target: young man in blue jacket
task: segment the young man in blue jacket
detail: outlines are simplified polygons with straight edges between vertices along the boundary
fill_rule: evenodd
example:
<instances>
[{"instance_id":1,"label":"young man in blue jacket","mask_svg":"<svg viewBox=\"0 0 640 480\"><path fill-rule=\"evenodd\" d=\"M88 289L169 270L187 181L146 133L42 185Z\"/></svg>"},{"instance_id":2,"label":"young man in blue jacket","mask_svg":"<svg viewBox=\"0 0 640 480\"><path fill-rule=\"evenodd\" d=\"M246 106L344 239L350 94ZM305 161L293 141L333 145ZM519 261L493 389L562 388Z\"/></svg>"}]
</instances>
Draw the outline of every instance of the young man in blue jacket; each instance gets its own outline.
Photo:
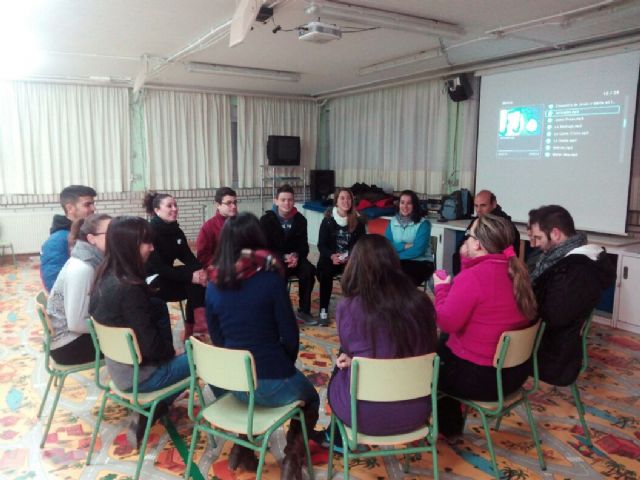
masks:
<instances>
[{"instance_id":1,"label":"young man in blue jacket","mask_svg":"<svg viewBox=\"0 0 640 480\"><path fill-rule=\"evenodd\" d=\"M69 252L68 237L73 221L83 218L95 213L95 198L97 194L93 188L81 185L71 185L64 188L60 194L60 202L65 215L54 215L49 238L42 244L40 271L42 281L47 291L50 291L61 269L69 258Z\"/></svg>"}]
</instances>

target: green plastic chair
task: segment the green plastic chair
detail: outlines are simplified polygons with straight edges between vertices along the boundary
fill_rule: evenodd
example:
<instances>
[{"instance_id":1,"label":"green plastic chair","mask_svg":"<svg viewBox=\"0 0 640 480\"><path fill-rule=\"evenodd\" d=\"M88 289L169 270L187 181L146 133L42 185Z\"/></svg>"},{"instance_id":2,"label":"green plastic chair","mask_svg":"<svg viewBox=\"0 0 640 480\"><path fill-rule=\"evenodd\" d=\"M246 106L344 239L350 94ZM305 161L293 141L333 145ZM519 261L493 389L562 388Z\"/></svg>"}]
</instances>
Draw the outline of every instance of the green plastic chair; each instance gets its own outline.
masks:
<instances>
[{"instance_id":1,"label":"green plastic chair","mask_svg":"<svg viewBox=\"0 0 640 480\"><path fill-rule=\"evenodd\" d=\"M46 310L47 300L47 294L42 290L36 297L36 308L43 330L43 346L45 358L45 369L49 376L47 386L37 414L38 418L42 415L52 384L55 380L57 386L56 393L43 434L40 445L40 449L44 447L64 384L68 375L75 373L92 369L95 367L94 362L70 365L63 365L59 364L50 356L52 331L51 322Z\"/></svg>"},{"instance_id":2,"label":"green plastic chair","mask_svg":"<svg viewBox=\"0 0 640 480\"><path fill-rule=\"evenodd\" d=\"M438 463L436 443L438 434L437 390L439 371L439 358L435 352L427 355L398 359L376 359L357 357L352 358L350 386L352 426L348 426L332 413L330 428L329 457L327 479L333 478L333 454L336 425L342 438L344 467L343 478L349 478L349 458L368 458L382 456L404 455L404 472L409 473L411 453L431 452L433 460L433 478L438 479ZM425 420L425 425L411 432L396 435L382 436L366 435L358 432L357 401L392 402L419 398L431 395L431 421ZM358 444L373 446L393 446L398 448L362 452L358 450Z\"/></svg>"},{"instance_id":3,"label":"green plastic chair","mask_svg":"<svg viewBox=\"0 0 640 480\"><path fill-rule=\"evenodd\" d=\"M189 479L199 432L202 431L214 437L219 437L259 452L259 462L256 474L256 480L261 479L269 439L272 433L290 419L295 418L301 422L302 430L307 457L309 478L313 480L314 476L303 413L300 407L305 404L301 400L279 407L265 407L255 405L255 391L257 380L254 359L249 351L228 349L212 346L192 337L185 343L191 374L188 414L194 425L185 474L185 479ZM195 395L199 378L209 384L230 391L247 392L249 396L248 404L239 400L230 393L225 394L200 410L197 416L194 411Z\"/></svg>"},{"instance_id":4,"label":"green plastic chair","mask_svg":"<svg viewBox=\"0 0 640 480\"><path fill-rule=\"evenodd\" d=\"M494 402L475 401L450 395L468 407L472 408L479 413L484 430L495 478L500 480L500 472L498 468L489 426L488 419L496 418L495 430L498 430L502 418L519 405L524 405L541 469L546 471L546 464L544 460L536 427L528 397L539 389L539 378L537 356L538 347L544 331L544 323L539 321L526 329L504 332L499 340L493 362L497 375L498 400ZM506 397L503 393L502 378L502 369L518 366L528 361L532 358L533 368L533 386L529 389L523 387Z\"/></svg>"},{"instance_id":5,"label":"green plastic chair","mask_svg":"<svg viewBox=\"0 0 640 480\"><path fill-rule=\"evenodd\" d=\"M10 250L13 263L14 267L17 267L17 263L16 256L14 252L13 244L11 242L5 241L1 241L0 239L0 256L4 256L5 254L5 250Z\"/></svg>"},{"instance_id":6,"label":"green plastic chair","mask_svg":"<svg viewBox=\"0 0 640 480\"><path fill-rule=\"evenodd\" d=\"M97 386L104 391L103 397L93 433L86 464L89 465L92 456L107 400L107 398L141 415L146 416L148 420L139 453L134 480L138 479L140 474L153 417L158 404L163 400L188 388L189 384L188 378L169 386L152 392L138 393L138 382L139 368L142 358L134 331L130 328L104 326L90 318L88 322L96 352L96 359L94 364L96 371L95 377ZM99 374L100 352L106 357L117 362L133 366L133 392L123 392L111 381L108 386L101 383Z\"/></svg>"}]
</instances>

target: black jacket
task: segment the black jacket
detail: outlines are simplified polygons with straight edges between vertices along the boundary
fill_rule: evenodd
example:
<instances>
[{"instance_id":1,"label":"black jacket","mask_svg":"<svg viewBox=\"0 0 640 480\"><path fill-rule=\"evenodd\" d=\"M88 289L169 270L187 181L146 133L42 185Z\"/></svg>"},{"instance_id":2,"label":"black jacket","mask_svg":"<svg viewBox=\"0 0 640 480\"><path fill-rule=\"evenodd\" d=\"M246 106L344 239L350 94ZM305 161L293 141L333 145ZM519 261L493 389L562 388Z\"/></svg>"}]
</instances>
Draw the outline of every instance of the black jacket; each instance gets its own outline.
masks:
<instances>
[{"instance_id":1,"label":"black jacket","mask_svg":"<svg viewBox=\"0 0 640 480\"><path fill-rule=\"evenodd\" d=\"M129 327L133 329L136 335L142 357L142 365L153 365L171 359L175 354L174 348L171 342L166 341L161 333L157 320L154 316L146 284L134 285L119 281L113 274L106 273L91 296L89 308L89 312L95 320L102 325L118 327Z\"/></svg>"},{"instance_id":2,"label":"black jacket","mask_svg":"<svg viewBox=\"0 0 640 480\"><path fill-rule=\"evenodd\" d=\"M286 235L276 214L273 210L268 210L260 219L260 223L268 243L268 249L279 254L282 258L286 254L296 252L299 260L307 259L309 251L307 228L307 220L301 213L296 212L293 218L290 231Z\"/></svg>"},{"instance_id":3,"label":"black jacket","mask_svg":"<svg viewBox=\"0 0 640 480\"><path fill-rule=\"evenodd\" d=\"M193 272L202 268L190 248L184 233L180 228L178 222L168 223L156 216L151 219L150 223L155 234L154 243L154 249L149 258L146 265L146 271L147 275L159 274L160 277L183 283L191 283ZM174 268L174 262L178 258L185 266L185 268Z\"/></svg>"},{"instance_id":4,"label":"black jacket","mask_svg":"<svg viewBox=\"0 0 640 480\"><path fill-rule=\"evenodd\" d=\"M535 280L533 285L538 305L539 316L547 324L540 346L538 354L541 380L553 385L564 386L574 383L580 370L582 357L580 331L584 323L600 300L603 290L611 286L616 277L614 267L603 250L595 261L583 254L572 254L568 255L546 270Z\"/></svg>"},{"instance_id":5,"label":"black jacket","mask_svg":"<svg viewBox=\"0 0 640 480\"><path fill-rule=\"evenodd\" d=\"M325 215L320 226L318 240L318 246L320 257L330 258L332 254L337 253L337 243L336 238L339 227L331 214L332 208ZM348 248L350 253L358 239L366 233L366 229L363 220L359 216L356 228L351 234L349 240Z\"/></svg>"}]
</instances>

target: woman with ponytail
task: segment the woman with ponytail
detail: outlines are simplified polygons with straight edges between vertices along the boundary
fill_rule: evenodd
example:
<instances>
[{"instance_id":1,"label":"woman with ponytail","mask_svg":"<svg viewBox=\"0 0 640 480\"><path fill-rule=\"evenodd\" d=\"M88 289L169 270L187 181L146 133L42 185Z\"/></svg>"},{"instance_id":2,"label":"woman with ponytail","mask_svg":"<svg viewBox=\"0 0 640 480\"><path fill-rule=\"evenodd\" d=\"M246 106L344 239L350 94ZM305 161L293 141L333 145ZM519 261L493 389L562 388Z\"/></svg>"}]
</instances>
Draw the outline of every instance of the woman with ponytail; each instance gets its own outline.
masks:
<instances>
[{"instance_id":1,"label":"woman with ponytail","mask_svg":"<svg viewBox=\"0 0 640 480\"><path fill-rule=\"evenodd\" d=\"M85 218L81 218L73 223L69 234L70 256L60 272L51 290L47 305L47 311L51 320L52 332L51 355L56 362L63 365L86 363L95 359L95 350L87 326L89 303L89 295L95 276L96 270L103 258L106 246L106 232L112 217L105 214L93 214Z\"/></svg>"},{"instance_id":2,"label":"woman with ponytail","mask_svg":"<svg viewBox=\"0 0 640 480\"><path fill-rule=\"evenodd\" d=\"M462 269L452 284L450 277L443 279L434 274L437 324L444 333L438 349L442 364L440 372L439 390L459 397L482 401L497 401L496 371L493 365L493 359L501 334L506 331L527 328L537 318L537 306L526 266L516 255L512 245L514 232L508 222L503 218L488 214L477 219L466 233L460 252ZM455 436L462 432L464 422L459 402L446 396L439 403L440 431L447 436ZM530 367L526 364L502 370L504 395L508 395L521 387L529 375Z\"/></svg>"}]
</instances>

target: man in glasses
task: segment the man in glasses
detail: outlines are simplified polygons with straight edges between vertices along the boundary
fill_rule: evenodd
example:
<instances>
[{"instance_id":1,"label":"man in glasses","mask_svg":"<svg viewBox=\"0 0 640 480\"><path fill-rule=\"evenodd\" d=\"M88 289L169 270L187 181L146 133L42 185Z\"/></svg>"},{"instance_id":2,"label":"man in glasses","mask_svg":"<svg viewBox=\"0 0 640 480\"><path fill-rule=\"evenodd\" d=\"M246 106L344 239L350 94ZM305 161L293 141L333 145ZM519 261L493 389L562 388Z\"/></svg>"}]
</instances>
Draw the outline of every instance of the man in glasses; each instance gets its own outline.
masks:
<instances>
[{"instance_id":1,"label":"man in glasses","mask_svg":"<svg viewBox=\"0 0 640 480\"><path fill-rule=\"evenodd\" d=\"M534 292L538 303L538 315L547 324L538 352L540 379L553 385L565 386L575 382L581 366L582 352L580 332L584 323L600 300L603 290L612 285L617 274L603 247L587 243L587 234L575 230L573 218L566 209L558 205L548 205L537 209L531 223L530 239L543 252L531 273Z\"/></svg>"},{"instance_id":2,"label":"man in glasses","mask_svg":"<svg viewBox=\"0 0 640 480\"><path fill-rule=\"evenodd\" d=\"M204 223L197 237L196 242L197 259L204 268L210 265L213 259L222 228L229 217L234 217L238 214L237 203L237 196L235 191L229 187L221 187L216 190L215 197L215 201L217 210L215 215Z\"/></svg>"},{"instance_id":3,"label":"man in glasses","mask_svg":"<svg viewBox=\"0 0 640 480\"><path fill-rule=\"evenodd\" d=\"M54 215L49 237L42 246L40 272L43 283L47 291L51 290L60 271L70 256L69 252L68 237L73 221L87 217L95 212L95 198L97 194L93 188L82 185L71 185L64 188L60 194L60 202L65 215Z\"/></svg>"}]
</instances>

